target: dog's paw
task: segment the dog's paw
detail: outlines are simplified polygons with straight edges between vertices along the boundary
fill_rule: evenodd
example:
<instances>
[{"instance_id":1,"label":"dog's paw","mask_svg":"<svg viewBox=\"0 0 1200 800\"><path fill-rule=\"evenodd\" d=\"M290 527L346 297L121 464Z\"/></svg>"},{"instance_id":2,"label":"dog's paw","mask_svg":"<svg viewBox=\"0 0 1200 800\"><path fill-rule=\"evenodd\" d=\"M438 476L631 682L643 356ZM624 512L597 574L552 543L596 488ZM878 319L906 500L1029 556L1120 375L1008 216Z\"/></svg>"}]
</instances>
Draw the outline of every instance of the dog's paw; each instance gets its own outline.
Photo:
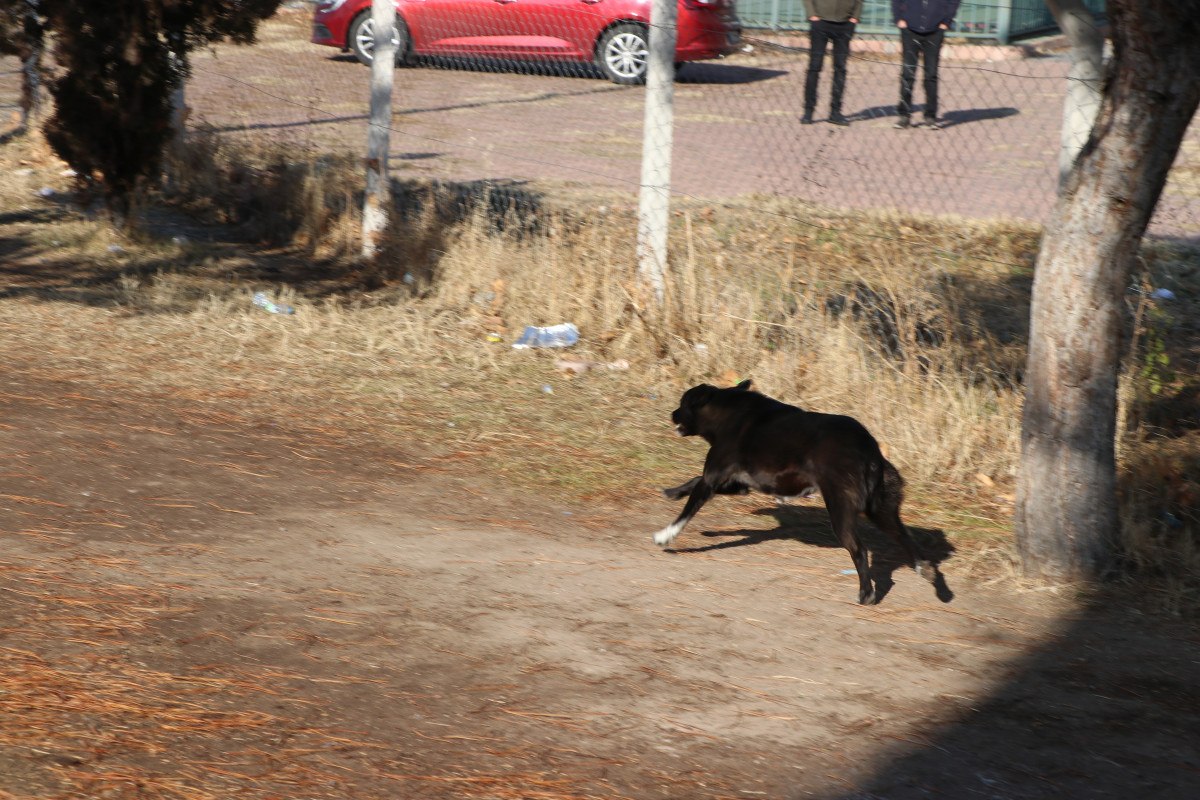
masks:
<instances>
[{"instance_id":1,"label":"dog's paw","mask_svg":"<svg viewBox=\"0 0 1200 800\"><path fill-rule=\"evenodd\" d=\"M874 605L878 603L877 595L874 589L868 591L860 592L859 599L859 605Z\"/></svg>"},{"instance_id":2,"label":"dog's paw","mask_svg":"<svg viewBox=\"0 0 1200 800\"><path fill-rule=\"evenodd\" d=\"M674 523L659 531L653 535L653 542L660 547L667 548L674 540L682 527Z\"/></svg>"}]
</instances>

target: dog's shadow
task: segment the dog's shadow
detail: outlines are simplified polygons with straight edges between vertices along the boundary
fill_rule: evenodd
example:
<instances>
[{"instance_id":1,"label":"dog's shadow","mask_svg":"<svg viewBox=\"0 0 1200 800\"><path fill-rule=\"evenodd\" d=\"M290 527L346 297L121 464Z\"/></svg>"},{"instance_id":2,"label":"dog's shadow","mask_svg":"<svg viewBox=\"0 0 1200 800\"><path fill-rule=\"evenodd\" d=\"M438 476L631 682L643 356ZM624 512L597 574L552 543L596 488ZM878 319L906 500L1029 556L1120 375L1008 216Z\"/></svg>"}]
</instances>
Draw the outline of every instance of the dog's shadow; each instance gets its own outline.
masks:
<instances>
[{"instance_id":1,"label":"dog's shadow","mask_svg":"<svg viewBox=\"0 0 1200 800\"><path fill-rule=\"evenodd\" d=\"M751 546L774 540L793 540L810 545L842 549L832 530L826 510L819 506L788 506L778 505L759 509L753 512L757 516L770 516L776 519L778 527L772 530L750 529L723 531L702 531L701 535L709 538L722 537L738 537L712 544L693 547L667 548L672 553L697 553L744 546ZM900 568L909 569L898 546L884 534L868 523L860 520L857 530L862 544L870 554L869 574L875 586L877 602L881 601L894 586L893 573ZM923 555L936 567L949 558L956 550L941 530L907 526ZM933 585L937 598L944 603L950 602L954 596L939 568Z\"/></svg>"}]
</instances>

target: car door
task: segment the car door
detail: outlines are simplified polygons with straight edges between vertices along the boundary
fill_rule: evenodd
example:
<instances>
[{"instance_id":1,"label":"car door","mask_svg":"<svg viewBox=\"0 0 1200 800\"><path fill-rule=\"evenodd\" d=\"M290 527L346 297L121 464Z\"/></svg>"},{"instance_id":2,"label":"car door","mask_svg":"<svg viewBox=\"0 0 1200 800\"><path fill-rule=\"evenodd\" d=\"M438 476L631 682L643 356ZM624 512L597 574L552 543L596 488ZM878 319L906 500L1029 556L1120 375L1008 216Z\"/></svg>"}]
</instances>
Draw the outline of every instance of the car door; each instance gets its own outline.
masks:
<instances>
[{"instance_id":1,"label":"car door","mask_svg":"<svg viewBox=\"0 0 1200 800\"><path fill-rule=\"evenodd\" d=\"M499 0L403 0L401 10L411 9L414 42L418 53L433 55L456 55L485 54L494 48L488 42L505 35L504 3Z\"/></svg>"},{"instance_id":2,"label":"car door","mask_svg":"<svg viewBox=\"0 0 1200 800\"><path fill-rule=\"evenodd\" d=\"M512 0L502 9L509 18L506 23L513 39L512 44L516 49L515 55L530 56L544 56L586 61L591 60L594 43L610 19L619 0Z\"/></svg>"}]
</instances>

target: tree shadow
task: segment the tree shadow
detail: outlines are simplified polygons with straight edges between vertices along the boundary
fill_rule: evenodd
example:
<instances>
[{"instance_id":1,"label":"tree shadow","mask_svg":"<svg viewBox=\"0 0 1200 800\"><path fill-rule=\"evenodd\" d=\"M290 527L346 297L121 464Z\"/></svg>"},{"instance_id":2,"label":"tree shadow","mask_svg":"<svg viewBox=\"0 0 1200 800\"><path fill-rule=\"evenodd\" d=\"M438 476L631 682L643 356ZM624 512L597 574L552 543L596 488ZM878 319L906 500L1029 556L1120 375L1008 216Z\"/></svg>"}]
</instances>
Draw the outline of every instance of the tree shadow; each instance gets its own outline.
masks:
<instances>
[{"instance_id":1,"label":"tree shadow","mask_svg":"<svg viewBox=\"0 0 1200 800\"><path fill-rule=\"evenodd\" d=\"M700 553L756 545L771 541L792 540L811 546L843 549L833 533L825 507L775 505L751 512L756 516L774 518L779 526L773 530L747 529L724 531L702 531L700 535L710 539L720 537L727 540L701 546L668 548L666 552L681 554ZM857 529L861 542L870 554L869 574L876 588L876 599L881 602L894 586L893 574L899 569L911 569L899 547L887 536L860 520ZM942 530L907 526L925 557L936 566L949 559L956 550ZM954 595L939 570L934 587L935 595L941 602L949 603Z\"/></svg>"},{"instance_id":2,"label":"tree shadow","mask_svg":"<svg viewBox=\"0 0 1200 800\"><path fill-rule=\"evenodd\" d=\"M949 707L936 709L906 740L914 744L887 753L852 790L821 795L839 800L926 800L932 797L975 797L1050 800L1057 798L1149 798L1160 800L1191 800L1200 784L1200 689L1195 677L1200 651L1194 623L1144 613L1135 607L1144 600L1135 589L1090 588L1075 611L1022 657L1003 666L1003 680L983 698L945 701ZM995 624L980 627L980 635L1000 641L1012 635Z\"/></svg>"},{"instance_id":3,"label":"tree shadow","mask_svg":"<svg viewBox=\"0 0 1200 800\"><path fill-rule=\"evenodd\" d=\"M1190 435L1200 429L1200 414L1196 414L1200 406L1200 379L1192 378L1177 380L1171 387L1164 387L1160 393L1142 404L1140 423L1153 429L1158 435L1168 438L1182 438ZM1193 360L1198 356L1193 351L1190 355Z\"/></svg>"},{"instance_id":4,"label":"tree shadow","mask_svg":"<svg viewBox=\"0 0 1200 800\"><path fill-rule=\"evenodd\" d=\"M13 129L0 134L0 145L6 144L28 133L28 127L23 125L19 125ZM0 106L0 111L3 111L4 106Z\"/></svg>"},{"instance_id":5,"label":"tree shadow","mask_svg":"<svg viewBox=\"0 0 1200 800\"><path fill-rule=\"evenodd\" d=\"M32 223L33 229L0 234L0 299L23 298L104 307L119 307L135 314L187 313L212 292L201 282L173 286L173 301L150 306L131 303L131 285L172 275L214 278L233 287L286 288L308 298L359 297L365 292L384 288L400 275L366 275L357 265L314 256L308 247L290 244L302 221L281 219L268 239L253 224L257 206L249 208L250 224L208 221L161 202L142 208L136 230L131 235L146 248L122 245L119 240L88 253L42 241L36 226L83 219L91 215L71 193L56 193L30 208L0 213L0 226ZM525 182L507 179L433 182L392 178L393 218L383 244L384 263L404 264L405 284L395 281L395 291L408 295L434 283L441 258L449 248L446 240L458 224L472 218L492 231L523 237L538 233L543 225L543 195ZM361 192L351 202L362 203Z\"/></svg>"}]
</instances>

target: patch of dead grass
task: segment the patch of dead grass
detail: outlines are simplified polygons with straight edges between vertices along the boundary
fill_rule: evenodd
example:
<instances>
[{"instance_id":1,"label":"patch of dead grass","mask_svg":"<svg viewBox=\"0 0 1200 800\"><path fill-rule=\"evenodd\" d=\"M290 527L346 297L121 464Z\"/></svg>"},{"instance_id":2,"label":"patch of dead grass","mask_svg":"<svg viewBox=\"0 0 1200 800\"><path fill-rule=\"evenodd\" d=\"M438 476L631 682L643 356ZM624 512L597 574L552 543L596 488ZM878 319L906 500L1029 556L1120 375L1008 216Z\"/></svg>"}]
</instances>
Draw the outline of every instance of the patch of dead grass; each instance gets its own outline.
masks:
<instances>
[{"instance_id":1,"label":"patch of dead grass","mask_svg":"<svg viewBox=\"0 0 1200 800\"><path fill-rule=\"evenodd\" d=\"M54 362L75 379L119 382L199 400L240 396L246 413L328 419L377 437L420 440L432 456L471 459L516 487L568 495L616 498L681 479L699 463L701 448L673 438L665 421L681 390L699 381L726 383L748 377L767 393L822 411L854 414L868 425L909 480L912 513L961 535L994 541L1008 529L1018 448L1019 394L1031 269L1039 231L1018 223L833 211L765 197L723 204L681 203L673 221L666 304L661 310L644 301L634 266L635 208L627 199L577 197L568 204L541 195L445 185L403 186L383 264L368 274L350 258L358 228L353 159L332 157L299 163L278 149L237 145L204 134L176 159L174 192L192 214L235 223L274 251L166 241L150 232L113 254L105 226L57 205L51 219L34 216L13 225L23 264L46 263L42 282L30 269L0 306L0 336L11 351ZM525 325L574 321L584 336L571 355L600 362L628 361L629 372L592 371L577 377L554 369L555 353L513 351L508 345ZM1158 498L1126 505L1126 529L1135 532L1169 507L1188 542L1196 536L1195 507ZM1159 281L1196 282L1176 253L1147 250L1147 273ZM1175 538L1137 533L1128 547L1146 551L1145 570L1161 572ZM292 316L267 315L249 301L258 289L297 309ZM1129 485L1142 485L1151 459L1130 457L1123 462ZM21 156L44 180L55 177L52 159L32 152ZM1160 447L1152 431L1142 430L1128 440L1131 454ZM7 206L43 207L21 192L0 195ZM1194 481L1195 464L1184 459L1172 463L1180 482ZM45 282L75 270L88 277L46 291Z\"/></svg>"}]
</instances>

